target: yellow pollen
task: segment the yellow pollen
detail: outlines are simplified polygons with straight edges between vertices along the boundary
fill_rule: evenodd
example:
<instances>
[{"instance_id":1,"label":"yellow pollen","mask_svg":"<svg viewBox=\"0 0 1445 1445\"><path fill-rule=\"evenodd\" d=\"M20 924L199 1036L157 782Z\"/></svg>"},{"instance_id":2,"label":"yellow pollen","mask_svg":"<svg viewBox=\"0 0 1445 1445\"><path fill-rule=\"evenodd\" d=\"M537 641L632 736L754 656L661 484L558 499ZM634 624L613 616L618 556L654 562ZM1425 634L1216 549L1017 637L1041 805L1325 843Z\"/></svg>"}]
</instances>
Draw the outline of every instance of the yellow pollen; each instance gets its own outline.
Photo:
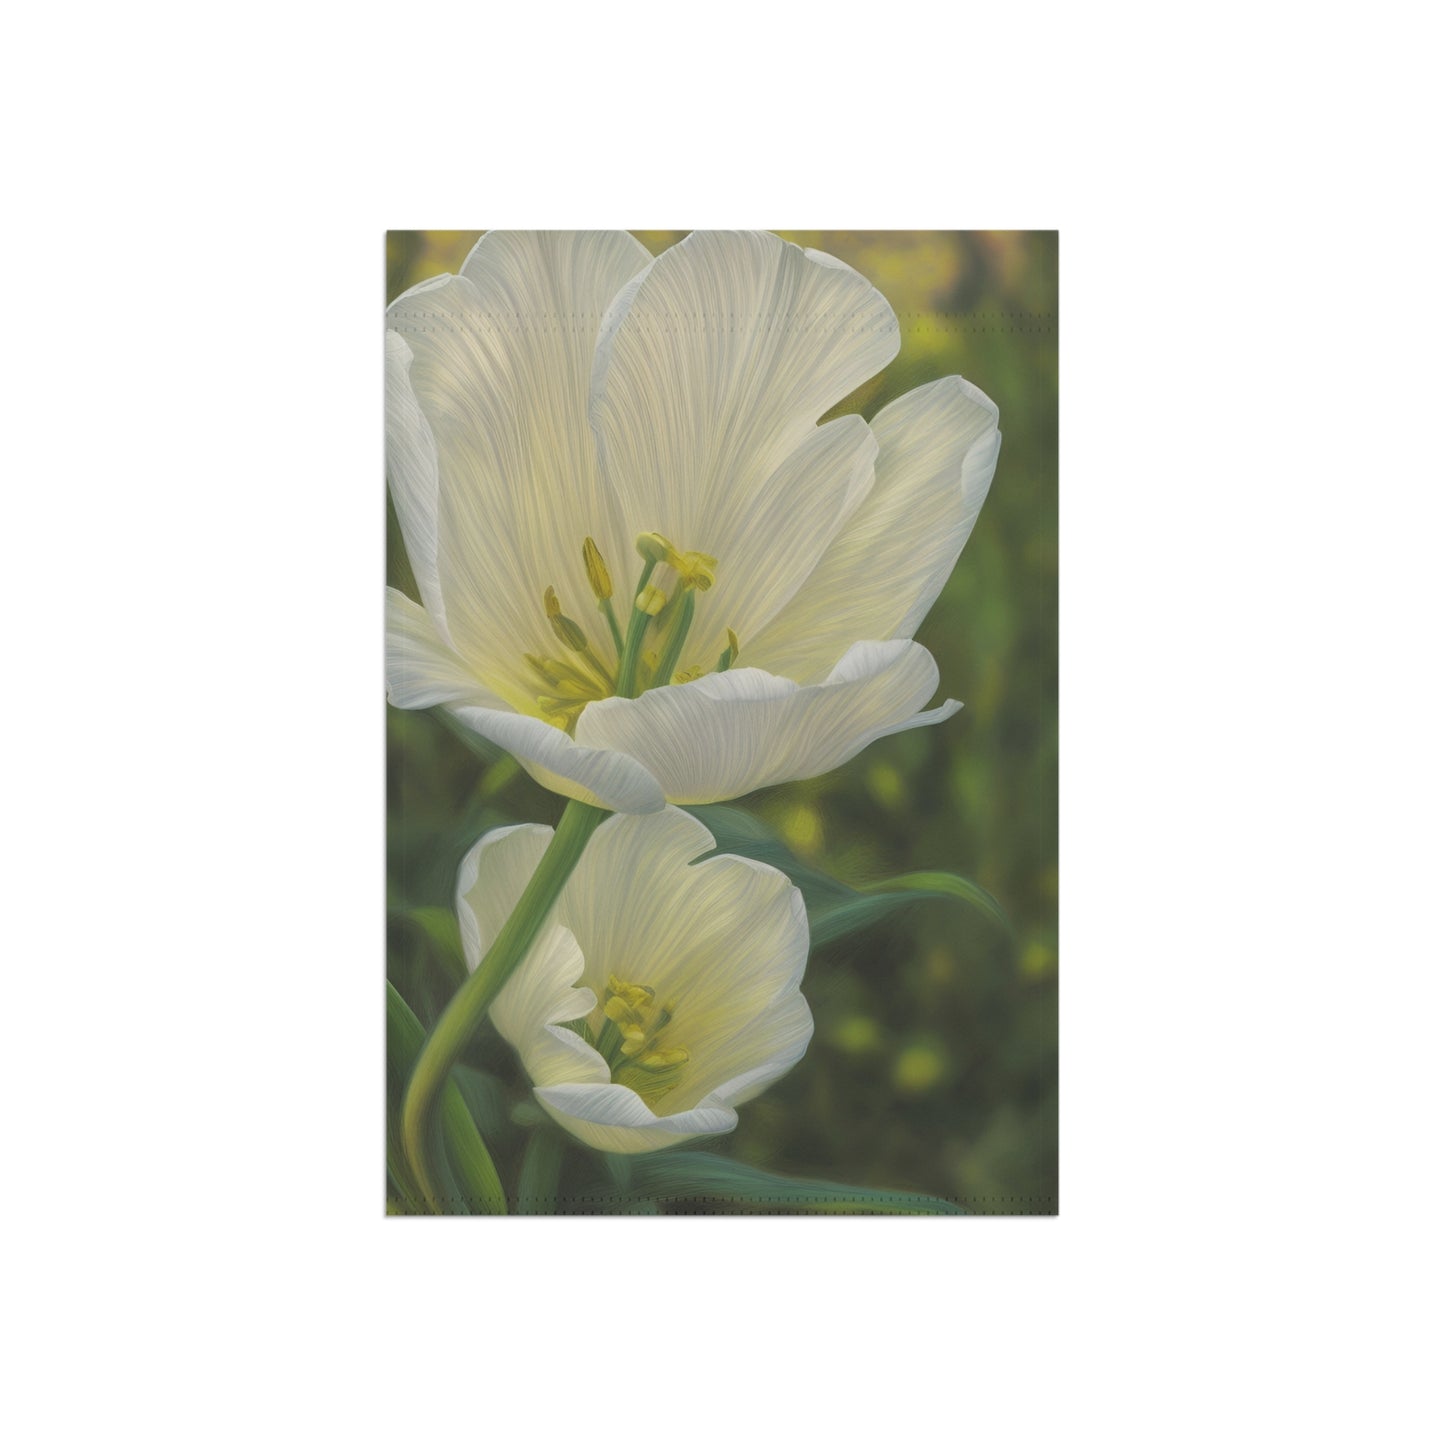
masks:
<instances>
[{"instance_id":1,"label":"yellow pollen","mask_svg":"<svg viewBox=\"0 0 1445 1445\"><path fill-rule=\"evenodd\" d=\"M679 1085L682 1067L690 1061L689 1051L663 1038L673 1020L675 1004L658 1004L655 992L650 986L628 982L610 974L602 1009L606 1021L595 1045L608 1064L612 1080L633 1090L650 1105L654 1105Z\"/></svg>"},{"instance_id":2,"label":"yellow pollen","mask_svg":"<svg viewBox=\"0 0 1445 1445\"><path fill-rule=\"evenodd\" d=\"M654 617L660 612L667 601L667 594L652 584L648 584L638 595L635 601L636 608L640 611Z\"/></svg>"}]
</instances>

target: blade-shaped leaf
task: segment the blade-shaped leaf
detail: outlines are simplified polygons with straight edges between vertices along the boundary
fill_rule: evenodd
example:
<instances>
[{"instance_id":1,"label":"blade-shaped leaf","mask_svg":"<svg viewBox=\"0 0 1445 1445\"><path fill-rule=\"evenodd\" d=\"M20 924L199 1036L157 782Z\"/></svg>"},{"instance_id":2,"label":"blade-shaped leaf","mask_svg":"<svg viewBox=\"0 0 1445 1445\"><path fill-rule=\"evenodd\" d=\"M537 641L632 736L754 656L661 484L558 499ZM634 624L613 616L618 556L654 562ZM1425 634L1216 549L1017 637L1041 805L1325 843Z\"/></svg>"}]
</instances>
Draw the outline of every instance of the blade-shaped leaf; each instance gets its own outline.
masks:
<instances>
[{"instance_id":1,"label":"blade-shaped leaf","mask_svg":"<svg viewBox=\"0 0 1445 1445\"><path fill-rule=\"evenodd\" d=\"M741 810L720 805L698 805L687 809L713 833L719 853L733 853L767 863L786 874L802 894L808 914L812 945L823 945L866 926L904 906L932 899L964 903L1011 937L1011 927L1002 907L985 889L970 880L944 872L915 872L855 890L797 858L761 821Z\"/></svg>"},{"instance_id":2,"label":"blade-shaped leaf","mask_svg":"<svg viewBox=\"0 0 1445 1445\"><path fill-rule=\"evenodd\" d=\"M459 986L467 977L457 917L453 910L439 907L414 907L392 910L391 916L404 926L413 929L424 938L431 957L454 987Z\"/></svg>"},{"instance_id":3,"label":"blade-shaped leaf","mask_svg":"<svg viewBox=\"0 0 1445 1445\"><path fill-rule=\"evenodd\" d=\"M791 1178L772 1174L720 1155L704 1152L663 1152L633 1159L629 1188L618 1192L628 1199L707 1206L717 1212L914 1215L952 1215L964 1213L958 1205L932 1196L908 1192L867 1189L823 1181Z\"/></svg>"},{"instance_id":4,"label":"blade-shaped leaf","mask_svg":"<svg viewBox=\"0 0 1445 1445\"><path fill-rule=\"evenodd\" d=\"M458 1064L453 1067L451 1078L460 1091L472 1117L484 1138L508 1132L512 1127L509 1117L509 1105L505 1087L501 1080L494 1075L465 1064Z\"/></svg>"},{"instance_id":5,"label":"blade-shaped leaf","mask_svg":"<svg viewBox=\"0 0 1445 1445\"><path fill-rule=\"evenodd\" d=\"M438 1180L439 1187L448 1190L447 1201L459 1206L459 1212L506 1213L505 1193L491 1158L456 1082L447 1082L437 1112L446 1155L455 1177L449 1184ZM387 1150L388 1170L406 1202L420 1209L420 1194L406 1166L400 1140L398 1118L407 1080L426 1037L424 1027L388 980L387 987L387 1069L388 1103Z\"/></svg>"}]
</instances>

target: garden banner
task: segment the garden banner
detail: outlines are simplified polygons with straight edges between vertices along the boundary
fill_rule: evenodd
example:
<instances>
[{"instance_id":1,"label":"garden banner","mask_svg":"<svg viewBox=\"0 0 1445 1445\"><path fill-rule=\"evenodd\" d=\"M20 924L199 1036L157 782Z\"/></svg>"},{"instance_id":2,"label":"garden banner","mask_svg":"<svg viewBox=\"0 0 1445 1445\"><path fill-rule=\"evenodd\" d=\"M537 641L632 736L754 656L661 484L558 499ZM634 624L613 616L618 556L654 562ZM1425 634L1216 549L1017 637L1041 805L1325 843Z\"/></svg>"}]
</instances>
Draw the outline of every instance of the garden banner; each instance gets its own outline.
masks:
<instances>
[{"instance_id":1,"label":"garden banner","mask_svg":"<svg viewBox=\"0 0 1445 1445\"><path fill-rule=\"evenodd\" d=\"M1052 232L391 232L385 322L387 811L386 1209L393 1214L1053 1214L1057 1208L1057 236Z\"/></svg>"}]
</instances>

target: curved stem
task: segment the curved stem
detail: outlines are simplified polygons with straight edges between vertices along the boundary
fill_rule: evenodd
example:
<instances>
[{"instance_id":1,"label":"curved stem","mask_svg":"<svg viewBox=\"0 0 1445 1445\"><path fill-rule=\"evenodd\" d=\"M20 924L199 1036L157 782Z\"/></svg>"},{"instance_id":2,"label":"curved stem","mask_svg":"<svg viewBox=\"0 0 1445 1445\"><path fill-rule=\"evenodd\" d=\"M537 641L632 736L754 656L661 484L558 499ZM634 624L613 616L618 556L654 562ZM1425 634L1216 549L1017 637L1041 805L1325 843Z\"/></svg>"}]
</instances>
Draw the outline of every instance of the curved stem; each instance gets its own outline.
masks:
<instances>
[{"instance_id":1,"label":"curved stem","mask_svg":"<svg viewBox=\"0 0 1445 1445\"><path fill-rule=\"evenodd\" d=\"M573 800L568 803L549 846L508 919L476 969L455 994L420 1052L402 1106L401 1139L406 1162L430 1204L436 1208L438 1194L428 1159L429 1138L437 1098L460 1054L474 1035L498 992L530 948L595 829L609 816L607 810Z\"/></svg>"}]
</instances>

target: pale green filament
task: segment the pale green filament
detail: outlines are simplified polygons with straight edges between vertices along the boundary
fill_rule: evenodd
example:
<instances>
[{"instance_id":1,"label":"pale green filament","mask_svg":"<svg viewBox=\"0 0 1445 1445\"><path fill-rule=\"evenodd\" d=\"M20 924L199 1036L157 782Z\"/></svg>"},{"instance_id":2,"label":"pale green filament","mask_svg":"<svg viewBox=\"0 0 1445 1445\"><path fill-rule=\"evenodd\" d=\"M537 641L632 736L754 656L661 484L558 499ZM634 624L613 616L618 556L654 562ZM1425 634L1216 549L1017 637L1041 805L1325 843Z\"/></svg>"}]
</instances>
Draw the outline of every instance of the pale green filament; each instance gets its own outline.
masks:
<instances>
[{"instance_id":1,"label":"pale green filament","mask_svg":"<svg viewBox=\"0 0 1445 1445\"><path fill-rule=\"evenodd\" d=\"M706 667L695 664L678 671L695 613L695 593L712 587L718 560L701 552L679 552L659 533L639 535L636 545L644 563L635 588L624 635L613 604L613 577L593 538L585 537L582 552L587 582L605 619L616 655L615 670L594 653L582 627L563 612L555 587L546 587L542 602L551 630L568 657L560 658L523 654L529 668L546 690L537 695L536 706L542 717L571 734L587 704L613 696L632 699L650 688L695 680L707 674ZM671 595L651 581L658 564L669 566L677 579ZM721 655L716 670L726 671L738 654L737 636L729 629L729 648Z\"/></svg>"},{"instance_id":2,"label":"pale green filament","mask_svg":"<svg viewBox=\"0 0 1445 1445\"><path fill-rule=\"evenodd\" d=\"M612 1081L627 1086L652 1107L678 1086L691 1054L664 1036L673 1022L675 1003L659 1004L652 987L624 982L610 974L603 1005L604 1021L595 1046L608 1065Z\"/></svg>"}]
</instances>

